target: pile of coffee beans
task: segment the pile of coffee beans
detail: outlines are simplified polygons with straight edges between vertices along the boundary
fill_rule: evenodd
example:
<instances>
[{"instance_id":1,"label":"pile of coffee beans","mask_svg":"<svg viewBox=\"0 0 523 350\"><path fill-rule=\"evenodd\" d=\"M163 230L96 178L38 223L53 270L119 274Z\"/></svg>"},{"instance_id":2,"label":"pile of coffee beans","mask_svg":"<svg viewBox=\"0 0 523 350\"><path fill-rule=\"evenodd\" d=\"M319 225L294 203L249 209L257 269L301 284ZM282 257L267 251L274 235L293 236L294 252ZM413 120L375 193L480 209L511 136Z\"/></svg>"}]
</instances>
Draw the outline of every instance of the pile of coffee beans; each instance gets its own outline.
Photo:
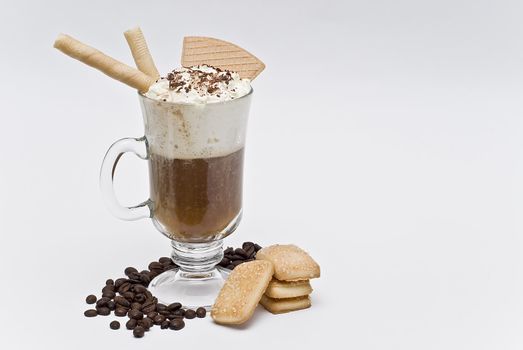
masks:
<instances>
[{"instance_id":1,"label":"pile of coffee beans","mask_svg":"<svg viewBox=\"0 0 523 350\"><path fill-rule=\"evenodd\" d=\"M147 288L149 284L155 277L164 272L179 267L168 257L162 257L155 261L151 262L146 270L139 271L133 267L127 267L124 271L126 278L108 279L102 289L100 299L95 295L88 295L85 300L87 304L96 306L83 312L85 317L108 316L112 313L118 317L127 317L125 328L133 331L133 335L137 338L141 338L155 325L162 329L179 330L185 327L184 319L206 318L206 308L200 307L195 310L189 309L183 310L181 303L176 302L168 305L161 304ZM250 242L244 242L241 249L229 247L224 250L224 257L218 266L232 270L241 263L254 260L257 252L262 247L257 244ZM120 328L120 322L114 319L109 325L110 329L116 330Z\"/></svg>"},{"instance_id":2,"label":"pile of coffee beans","mask_svg":"<svg viewBox=\"0 0 523 350\"><path fill-rule=\"evenodd\" d=\"M237 248L229 247L224 250L224 257L218 265L222 267L227 269L232 270L237 266L245 262L255 260L256 254L262 247L256 243L250 242L244 242L241 248Z\"/></svg>"},{"instance_id":3,"label":"pile of coffee beans","mask_svg":"<svg viewBox=\"0 0 523 350\"><path fill-rule=\"evenodd\" d=\"M115 316L129 318L124 327L133 331L133 335L138 338L143 337L148 330L155 325L163 329L181 330L185 325L184 319L203 318L207 315L205 308L201 307L196 310L184 310L179 302L168 305L162 304L146 289L152 279L163 272L177 267L169 257L163 257L156 261L151 262L148 266L148 270L139 271L133 267L127 267L124 271L126 278L108 279L101 291L101 298L89 294L86 298L86 304L95 304L95 308L84 311L85 317L108 316L113 312ZM111 329L116 330L120 328L120 322L115 320L109 324Z\"/></svg>"}]
</instances>

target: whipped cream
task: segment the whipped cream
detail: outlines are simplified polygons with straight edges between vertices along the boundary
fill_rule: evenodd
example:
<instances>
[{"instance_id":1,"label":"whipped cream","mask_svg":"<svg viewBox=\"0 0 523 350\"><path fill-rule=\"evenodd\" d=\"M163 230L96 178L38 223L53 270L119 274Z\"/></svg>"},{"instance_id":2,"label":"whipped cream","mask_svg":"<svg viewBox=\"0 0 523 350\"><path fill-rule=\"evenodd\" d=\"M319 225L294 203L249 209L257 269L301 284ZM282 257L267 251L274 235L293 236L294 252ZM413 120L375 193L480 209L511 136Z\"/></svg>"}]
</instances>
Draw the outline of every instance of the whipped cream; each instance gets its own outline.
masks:
<instances>
[{"instance_id":1,"label":"whipped cream","mask_svg":"<svg viewBox=\"0 0 523 350\"><path fill-rule=\"evenodd\" d=\"M241 97L249 93L251 90L250 80L241 78L238 73L233 72L205 65L189 67L184 67L176 69L161 78L154 84L149 89L145 94L148 98L161 101L176 103L201 104L228 101Z\"/></svg>"}]
</instances>

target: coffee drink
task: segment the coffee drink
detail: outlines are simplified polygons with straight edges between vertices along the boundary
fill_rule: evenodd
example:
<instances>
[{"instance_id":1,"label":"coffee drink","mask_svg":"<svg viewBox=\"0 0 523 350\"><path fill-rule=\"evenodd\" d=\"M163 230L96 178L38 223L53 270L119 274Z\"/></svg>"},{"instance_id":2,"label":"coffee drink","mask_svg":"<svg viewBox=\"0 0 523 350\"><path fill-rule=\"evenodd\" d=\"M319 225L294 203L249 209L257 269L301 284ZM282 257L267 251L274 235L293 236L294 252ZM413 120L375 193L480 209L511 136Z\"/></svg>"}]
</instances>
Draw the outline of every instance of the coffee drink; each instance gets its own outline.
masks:
<instances>
[{"instance_id":1,"label":"coffee drink","mask_svg":"<svg viewBox=\"0 0 523 350\"><path fill-rule=\"evenodd\" d=\"M239 222L241 216L242 200L243 163L247 119L250 102L249 85L241 80L234 80L232 74L219 72L214 74L197 71L172 73L169 80L160 81L151 89L146 98L141 99L145 120L145 136L147 140L152 216L153 222L160 231L177 242L194 243L211 242L224 237L231 233ZM208 100L203 102L197 99L204 98L195 92L196 88L209 90L214 89L213 80L222 88L213 93L205 96ZM232 94L244 93L243 97L231 100ZM178 93L178 87L187 86Z\"/></svg>"},{"instance_id":2,"label":"coffee drink","mask_svg":"<svg viewBox=\"0 0 523 350\"><path fill-rule=\"evenodd\" d=\"M212 240L226 228L240 213L242 205L242 185L243 149L224 156L208 158L180 159L170 159L154 153L150 155L150 169L151 199L154 205L153 210L156 223L162 227L162 231L169 232L180 240L195 242L200 242Z\"/></svg>"}]
</instances>

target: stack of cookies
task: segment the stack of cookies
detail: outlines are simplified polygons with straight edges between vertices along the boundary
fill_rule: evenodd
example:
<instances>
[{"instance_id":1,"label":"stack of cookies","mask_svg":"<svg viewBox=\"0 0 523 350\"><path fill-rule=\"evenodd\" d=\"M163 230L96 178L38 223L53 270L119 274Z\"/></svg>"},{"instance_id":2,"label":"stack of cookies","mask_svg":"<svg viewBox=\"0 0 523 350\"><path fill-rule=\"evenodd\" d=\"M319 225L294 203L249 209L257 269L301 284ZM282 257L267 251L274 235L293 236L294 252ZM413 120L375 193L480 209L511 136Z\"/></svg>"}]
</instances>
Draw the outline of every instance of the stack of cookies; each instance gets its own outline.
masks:
<instances>
[{"instance_id":1,"label":"stack of cookies","mask_svg":"<svg viewBox=\"0 0 523 350\"><path fill-rule=\"evenodd\" d=\"M235 325L244 323L251 318L258 303L262 305L269 311L275 314L293 311L311 307L310 294L312 290L309 280L320 276L320 267L306 252L294 245L273 245L259 250L256 255L256 260L243 263L237 266L230 274L219 294L211 310L211 316L216 323L227 325Z\"/></svg>"},{"instance_id":2,"label":"stack of cookies","mask_svg":"<svg viewBox=\"0 0 523 350\"><path fill-rule=\"evenodd\" d=\"M307 308L311 306L311 301L309 296L312 291L309 279L320 277L320 270L319 266L305 251L294 245L274 245L262 249L257 252L256 259L268 261L272 263L274 270L273 277L259 303L273 314L288 312Z\"/></svg>"}]
</instances>

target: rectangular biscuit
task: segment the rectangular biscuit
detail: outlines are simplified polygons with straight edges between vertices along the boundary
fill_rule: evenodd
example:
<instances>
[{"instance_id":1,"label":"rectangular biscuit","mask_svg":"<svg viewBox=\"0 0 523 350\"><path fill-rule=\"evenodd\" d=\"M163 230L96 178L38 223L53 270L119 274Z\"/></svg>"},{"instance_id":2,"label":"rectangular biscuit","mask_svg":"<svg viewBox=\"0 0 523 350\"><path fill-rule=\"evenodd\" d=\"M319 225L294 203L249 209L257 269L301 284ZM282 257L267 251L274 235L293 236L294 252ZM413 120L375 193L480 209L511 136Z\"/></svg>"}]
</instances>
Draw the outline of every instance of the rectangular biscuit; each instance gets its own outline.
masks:
<instances>
[{"instance_id":1,"label":"rectangular biscuit","mask_svg":"<svg viewBox=\"0 0 523 350\"><path fill-rule=\"evenodd\" d=\"M290 298L308 295L312 292L312 288L310 284L309 280L293 281L281 281L273 278L269 284L265 292L265 295L272 298Z\"/></svg>"},{"instance_id":2,"label":"rectangular biscuit","mask_svg":"<svg viewBox=\"0 0 523 350\"><path fill-rule=\"evenodd\" d=\"M286 281L306 280L308 279L320 277L320 267L305 251L294 245L273 245L268 247L263 248L257 252L256 257L257 260L266 260L272 262L274 269L274 277L279 280Z\"/></svg>"},{"instance_id":3,"label":"rectangular biscuit","mask_svg":"<svg viewBox=\"0 0 523 350\"><path fill-rule=\"evenodd\" d=\"M270 312L274 314L284 313L299 310L309 308L311 305L311 301L309 296L304 296L293 298L276 299L263 295L260 301L261 305Z\"/></svg>"},{"instance_id":4,"label":"rectangular biscuit","mask_svg":"<svg viewBox=\"0 0 523 350\"><path fill-rule=\"evenodd\" d=\"M253 261L239 264L230 274L225 282L211 310L211 316L216 323L223 324L241 324L247 321L252 315L271 279L274 271L271 263L267 261Z\"/></svg>"}]
</instances>

